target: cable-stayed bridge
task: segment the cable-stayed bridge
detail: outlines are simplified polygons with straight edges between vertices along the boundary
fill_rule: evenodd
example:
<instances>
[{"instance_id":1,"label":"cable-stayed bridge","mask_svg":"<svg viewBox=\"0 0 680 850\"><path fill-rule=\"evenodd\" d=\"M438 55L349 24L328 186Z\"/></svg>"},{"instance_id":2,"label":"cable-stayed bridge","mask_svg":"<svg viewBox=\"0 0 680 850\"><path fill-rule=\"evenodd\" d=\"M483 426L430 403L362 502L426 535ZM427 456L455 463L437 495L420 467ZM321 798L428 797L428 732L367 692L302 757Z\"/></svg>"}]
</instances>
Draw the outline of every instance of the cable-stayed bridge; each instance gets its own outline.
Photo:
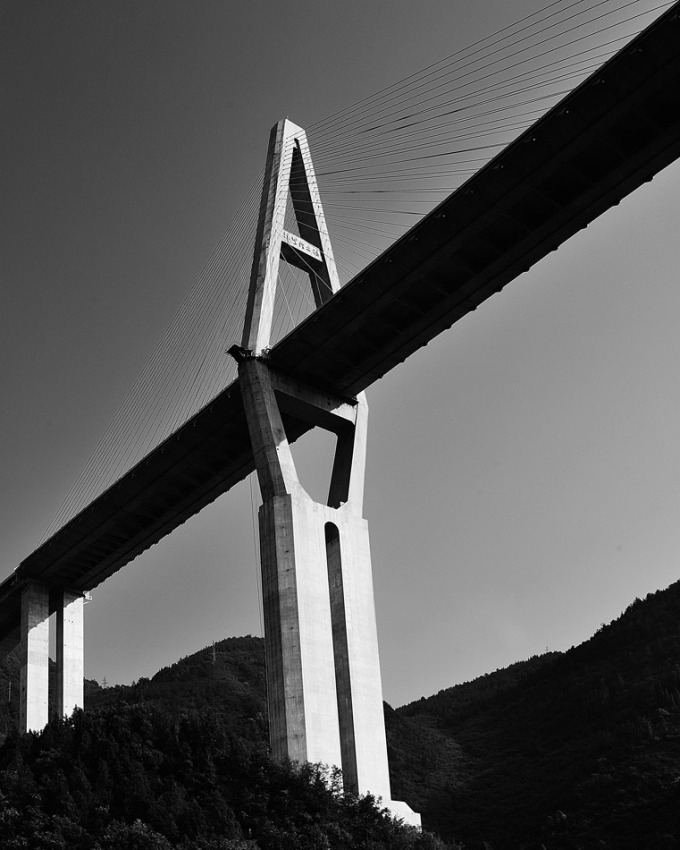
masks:
<instances>
[{"instance_id":1,"label":"cable-stayed bridge","mask_svg":"<svg viewBox=\"0 0 680 850\"><path fill-rule=\"evenodd\" d=\"M484 300L678 156L678 101L677 12L672 11L523 135L274 348L268 360L277 369L335 394L353 396ZM239 383L234 383L31 555L1 587L0 625L9 641L18 639L20 592L27 581L36 580L55 588L91 589L254 469ZM309 427L289 411L286 424L291 440Z\"/></svg>"}]
</instances>

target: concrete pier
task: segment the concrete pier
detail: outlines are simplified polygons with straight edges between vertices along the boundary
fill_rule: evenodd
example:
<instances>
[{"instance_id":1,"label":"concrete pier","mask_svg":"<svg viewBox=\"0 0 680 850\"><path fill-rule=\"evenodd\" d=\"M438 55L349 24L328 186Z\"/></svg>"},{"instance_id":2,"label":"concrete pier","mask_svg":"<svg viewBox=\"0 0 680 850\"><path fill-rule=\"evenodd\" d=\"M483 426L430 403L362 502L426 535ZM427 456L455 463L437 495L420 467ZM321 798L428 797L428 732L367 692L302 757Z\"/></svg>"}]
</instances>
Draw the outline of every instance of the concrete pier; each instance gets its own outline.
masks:
<instances>
[{"instance_id":1,"label":"concrete pier","mask_svg":"<svg viewBox=\"0 0 680 850\"><path fill-rule=\"evenodd\" d=\"M21 599L21 637L19 646L20 662L20 732L39 731L48 723L49 636L49 589L42 584L31 582L23 589Z\"/></svg>"},{"instance_id":2,"label":"concrete pier","mask_svg":"<svg viewBox=\"0 0 680 850\"><path fill-rule=\"evenodd\" d=\"M239 363L239 374L263 502L259 516L271 746L274 757L336 765L342 768L344 789L358 794L371 793L406 823L420 826L420 817L405 804L391 800L368 529L362 514L367 419L368 409L363 395L349 403L274 372L263 359L248 356ZM287 437L282 409L336 433L338 440L327 505L314 501L300 484Z\"/></svg>"},{"instance_id":3,"label":"concrete pier","mask_svg":"<svg viewBox=\"0 0 680 850\"><path fill-rule=\"evenodd\" d=\"M57 680L57 710L60 717L69 717L77 707L84 707L84 630L83 615L84 601L83 594L71 591L61 591L56 614L57 625L56 632Z\"/></svg>"}]
</instances>

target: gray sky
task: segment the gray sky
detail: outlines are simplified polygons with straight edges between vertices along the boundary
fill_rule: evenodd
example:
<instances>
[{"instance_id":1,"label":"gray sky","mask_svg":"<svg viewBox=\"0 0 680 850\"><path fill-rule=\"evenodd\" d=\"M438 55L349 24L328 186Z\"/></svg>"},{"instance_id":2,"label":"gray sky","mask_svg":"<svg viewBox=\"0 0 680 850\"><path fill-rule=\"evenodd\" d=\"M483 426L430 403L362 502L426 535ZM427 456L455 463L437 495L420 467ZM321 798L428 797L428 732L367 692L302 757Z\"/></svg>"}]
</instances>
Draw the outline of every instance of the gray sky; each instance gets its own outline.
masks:
<instances>
[{"instance_id":1,"label":"gray sky","mask_svg":"<svg viewBox=\"0 0 680 850\"><path fill-rule=\"evenodd\" d=\"M533 0L469 3L438 0L243 2L125 2L5 0L0 5L0 103L3 119L0 177L1 416L0 579L32 551L263 164L270 126L285 114L304 127L544 5ZM385 698L395 706L542 651L568 648L620 613L633 599L677 580L680 560L680 392L675 372L680 353L677 223L680 219L680 168L673 166L372 387L366 510L371 536ZM250 486L246 482L221 499L95 591L86 615L86 674L109 683L131 681L225 636L260 632Z\"/></svg>"}]
</instances>

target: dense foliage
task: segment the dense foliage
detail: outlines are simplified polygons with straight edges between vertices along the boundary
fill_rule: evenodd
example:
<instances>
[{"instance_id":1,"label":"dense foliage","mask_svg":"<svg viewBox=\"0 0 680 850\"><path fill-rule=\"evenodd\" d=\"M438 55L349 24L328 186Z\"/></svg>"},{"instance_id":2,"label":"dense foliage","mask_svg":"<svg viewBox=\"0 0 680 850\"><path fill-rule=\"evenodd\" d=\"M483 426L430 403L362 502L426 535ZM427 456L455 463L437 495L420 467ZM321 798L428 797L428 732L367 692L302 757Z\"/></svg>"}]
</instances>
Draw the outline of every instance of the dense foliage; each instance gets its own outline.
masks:
<instances>
[{"instance_id":1,"label":"dense foliage","mask_svg":"<svg viewBox=\"0 0 680 850\"><path fill-rule=\"evenodd\" d=\"M445 836L454 834L469 848L547 848L610 848L614 850L680 848L680 582L665 590L636 601L614 623L603 627L589 641L565 653L544 655L416 702L388 716L394 795L405 795L427 825Z\"/></svg>"},{"instance_id":2,"label":"dense foliage","mask_svg":"<svg viewBox=\"0 0 680 850\"><path fill-rule=\"evenodd\" d=\"M51 723L41 735L9 735L0 751L0 844L5 850L61 848L72 850L249 850L307 850L357 848L409 850L436 850L445 846L434 837L397 824L369 798L359 799L337 793L338 778L312 765L298 768L273 764L261 747L249 747L240 739L228 733L216 712L193 712L175 717L159 708L139 705L76 713L70 721Z\"/></svg>"},{"instance_id":3,"label":"dense foliage","mask_svg":"<svg viewBox=\"0 0 680 850\"><path fill-rule=\"evenodd\" d=\"M530 659L396 710L385 706L393 795L422 813L424 825L465 850L680 850L680 587L679 583L632 604L622 616L577 648ZM338 778L310 765L302 769L272 764L268 758L262 639L232 637L130 686L103 687L87 682L86 713L79 712L68 722L54 722L40 735L19 736L11 732L0 749L0 847L23 848L226 850L348 848L443 848L436 837L397 825L369 799L358 800L338 794ZM11 655L0 671L0 686L9 695L2 721L8 729L16 713L18 663Z\"/></svg>"},{"instance_id":4,"label":"dense foliage","mask_svg":"<svg viewBox=\"0 0 680 850\"><path fill-rule=\"evenodd\" d=\"M158 672L152 679L143 678L129 686L100 687L94 682L86 682L86 707L91 708L112 708L122 705L142 703L160 708L174 715L206 709L214 711L231 734L246 741L265 745L268 737L263 639L248 636L223 640Z\"/></svg>"},{"instance_id":5,"label":"dense foliage","mask_svg":"<svg viewBox=\"0 0 680 850\"><path fill-rule=\"evenodd\" d=\"M317 766L274 765L267 754L262 640L253 638L227 639L130 686L103 688L89 681L86 690L87 712L77 711L68 722L53 721L40 735L9 734L0 750L0 846L5 850L67 850L326 850L365 848L376 850L445 850L445 845L435 837L398 824L369 797L359 799L339 793L340 777ZM15 661L10 659L7 675L15 675Z\"/></svg>"}]
</instances>

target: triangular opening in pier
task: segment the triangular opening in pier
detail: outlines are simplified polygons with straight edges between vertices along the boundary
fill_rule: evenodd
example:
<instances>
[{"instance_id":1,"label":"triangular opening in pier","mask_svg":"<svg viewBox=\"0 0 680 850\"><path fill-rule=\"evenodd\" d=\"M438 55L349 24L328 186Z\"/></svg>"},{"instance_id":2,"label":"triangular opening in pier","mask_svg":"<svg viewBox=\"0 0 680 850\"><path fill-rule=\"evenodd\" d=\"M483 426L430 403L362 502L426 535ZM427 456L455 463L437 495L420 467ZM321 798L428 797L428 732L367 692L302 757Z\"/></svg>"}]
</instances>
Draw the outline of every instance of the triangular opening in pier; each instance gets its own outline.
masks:
<instances>
[{"instance_id":1,"label":"triangular opening in pier","mask_svg":"<svg viewBox=\"0 0 680 850\"><path fill-rule=\"evenodd\" d=\"M322 428L317 427L308 432L291 444L291 448L299 482L311 498L318 503L327 504L334 460L337 443L337 436L333 433Z\"/></svg>"}]
</instances>

